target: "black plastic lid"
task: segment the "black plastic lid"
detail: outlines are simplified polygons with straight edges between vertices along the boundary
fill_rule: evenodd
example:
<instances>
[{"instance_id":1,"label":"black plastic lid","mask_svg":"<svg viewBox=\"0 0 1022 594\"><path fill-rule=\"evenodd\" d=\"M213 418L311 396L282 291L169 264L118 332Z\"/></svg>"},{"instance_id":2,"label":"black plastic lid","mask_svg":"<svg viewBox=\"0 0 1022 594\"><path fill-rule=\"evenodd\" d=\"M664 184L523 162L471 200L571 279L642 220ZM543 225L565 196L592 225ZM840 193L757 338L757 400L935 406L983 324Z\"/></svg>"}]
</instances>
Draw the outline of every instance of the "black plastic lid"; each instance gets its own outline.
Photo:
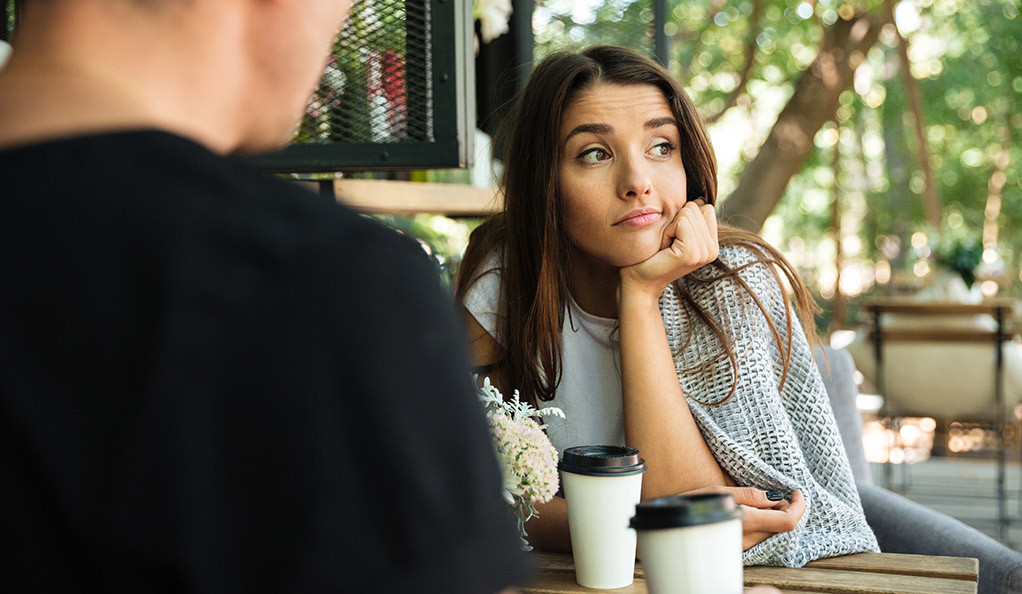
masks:
<instances>
[{"instance_id":1,"label":"black plastic lid","mask_svg":"<svg viewBox=\"0 0 1022 594\"><path fill-rule=\"evenodd\" d=\"M665 529L710 524L741 518L743 513L730 494L720 493L703 493L690 495L679 495L643 501L636 505L636 512L630 523L631 527L638 530L646 530Z\"/></svg>"},{"instance_id":2,"label":"black plastic lid","mask_svg":"<svg viewBox=\"0 0 1022 594\"><path fill-rule=\"evenodd\" d=\"M565 450L558 466L560 470L582 475L599 476L611 475L616 476L636 474L645 472L647 468L645 461L639 457L639 451L633 448L621 446L595 445L570 447Z\"/></svg>"}]
</instances>

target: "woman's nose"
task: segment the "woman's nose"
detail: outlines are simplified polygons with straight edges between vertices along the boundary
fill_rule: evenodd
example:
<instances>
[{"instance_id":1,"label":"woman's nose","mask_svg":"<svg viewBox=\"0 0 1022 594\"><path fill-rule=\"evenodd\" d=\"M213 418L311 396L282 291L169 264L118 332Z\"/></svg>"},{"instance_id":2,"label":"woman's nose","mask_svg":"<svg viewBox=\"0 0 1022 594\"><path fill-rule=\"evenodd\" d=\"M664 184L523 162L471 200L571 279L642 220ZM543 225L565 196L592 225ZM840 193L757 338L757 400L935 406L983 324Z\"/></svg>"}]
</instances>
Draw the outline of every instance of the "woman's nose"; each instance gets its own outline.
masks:
<instances>
[{"instance_id":1,"label":"woman's nose","mask_svg":"<svg viewBox=\"0 0 1022 594\"><path fill-rule=\"evenodd\" d=\"M631 158L621 164L621 170L619 174L618 189L618 194L619 198L626 200L646 195L651 193L652 183L650 172L647 164L644 159Z\"/></svg>"}]
</instances>

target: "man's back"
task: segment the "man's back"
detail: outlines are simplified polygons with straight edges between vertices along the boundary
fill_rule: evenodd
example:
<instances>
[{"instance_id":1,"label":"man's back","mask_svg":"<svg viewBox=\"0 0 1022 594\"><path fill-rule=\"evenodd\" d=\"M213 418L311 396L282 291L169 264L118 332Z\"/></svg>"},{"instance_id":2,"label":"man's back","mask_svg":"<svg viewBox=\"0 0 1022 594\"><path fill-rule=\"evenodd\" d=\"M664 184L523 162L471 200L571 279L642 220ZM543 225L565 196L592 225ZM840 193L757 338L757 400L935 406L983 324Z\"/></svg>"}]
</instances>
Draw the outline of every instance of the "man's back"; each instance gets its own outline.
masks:
<instances>
[{"instance_id":1,"label":"man's back","mask_svg":"<svg viewBox=\"0 0 1022 594\"><path fill-rule=\"evenodd\" d=\"M0 152L0 420L0 467L5 493L0 531L15 548L12 585L69 590L494 591L520 577L520 562L497 495L500 481L468 375L451 307L417 246L338 206L282 182L264 178L181 137L161 132L129 132L47 142Z\"/></svg>"}]
</instances>

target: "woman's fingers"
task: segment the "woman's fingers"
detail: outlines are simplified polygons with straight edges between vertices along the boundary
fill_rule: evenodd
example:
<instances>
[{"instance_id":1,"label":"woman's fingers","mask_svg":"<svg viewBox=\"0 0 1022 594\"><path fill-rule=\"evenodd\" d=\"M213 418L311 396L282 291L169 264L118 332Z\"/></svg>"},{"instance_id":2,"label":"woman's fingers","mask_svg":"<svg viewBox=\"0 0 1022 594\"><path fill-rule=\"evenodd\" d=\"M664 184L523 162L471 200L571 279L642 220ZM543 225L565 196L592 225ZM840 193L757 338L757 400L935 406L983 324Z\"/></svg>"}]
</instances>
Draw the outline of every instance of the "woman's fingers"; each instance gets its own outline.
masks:
<instances>
[{"instance_id":1,"label":"woman's fingers","mask_svg":"<svg viewBox=\"0 0 1022 594\"><path fill-rule=\"evenodd\" d=\"M696 233L691 221L683 211L676 224L675 238L672 243L671 248L676 255L684 257L690 255L696 244Z\"/></svg>"},{"instance_id":2,"label":"woman's fingers","mask_svg":"<svg viewBox=\"0 0 1022 594\"><path fill-rule=\"evenodd\" d=\"M800 490L796 490L792 493L791 502L791 506L797 508L799 517L803 514L806 508L805 500L803 494Z\"/></svg>"},{"instance_id":3,"label":"woman's fingers","mask_svg":"<svg viewBox=\"0 0 1022 594\"><path fill-rule=\"evenodd\" d=\"M743 542L743 551L765 540L774 534L794 530L807 509L801 490L796 490L792 493L790 502L783 498L775 501L780 492L766 491L749 487L710 486L691 491L687 494L704 493L721 493L730 494L743 509L744 513L742 520Z\"/></svg>"},{"instance_id":4,"label":"woman's fingers","mask_svg":"<svg viewBox=\"0 0 1022 594\"><path fill-rule=\"evenodd\" d=\"M805 501L801 491L795 491L792 495L791 501L788 505L772 509L763 509L750 506L745 507L745 515L743 519L743 532L747 533L762 532L774 533L794 530L806 509Z\"/></svg>"},{"instance_id":5,"label":"woman's fingers","mask_svg":"<svg viewBox=\"0 0 1022 594\"><path fill-rule=\"evenodd\" d=\"M678 233L677 226L679 221L683 215L682 209L679 209L675 214L669 225L665 228L660 249L663 250L671 247Z\"/></svg>"},{"instance_id":6,"label":"woman's fingers","mask_svg":"<svg viewBox=\"0 0 1022 594\"><path fill-rule=\"evenodd\" d=\"M715 260L719 252L718 227L714 205L701 204L699 208L704 218L710 239L714 248L712 255Z\"/></svg>"},{"instance_id":7,"label":"woman's fingers","mask_svg":"<svg viewBox=\"0 0 1022 594\"><path fill-rule=\"evenodd\" d=\"M718 250L717 227L715 213L712 206L704 204L702 200L692 202L691 216L695 224L700 229L701 239L706 251L704 255L707 263L716 259Z\"/></svg>"},{"instance_id":8,"label":"woman's fingers","mask_svg":"<svg viewBox=\"0 0 1022 594\"><path fill-rule=\"evenodd\" d=\"M689 256L689 263L701 262L705 251L705 241L706 235L703 222L697 219L693 214L696 209L688 203L683 210L685 218L686 229L690 230L687 243L690 248L687 255Z\"/></svg>"},{"instance_id":9,"label":"woman's fingers","mask_svg":"<svg viewBox=\"0 0 1022 594\"><path fill-rule=\"evenodd\" d=\"M721 493L730 494L743 509L744 515L742 519L743 541L743 551L765 540L774 534L794 530L807 509L801 490L794 490L789 501L783 498L775 500L781 493L774 491L766 491L749 487L710 486L691 491L687 494L704 493Z\"/></svg>"},{"instance_id":10,"label":"woman's fingers","mask_svg":"<svg viewBox=\"0 0 1022 594\"><path fill-rule=\"evenodd\" d=\"M693 248L693 261L703 265L716 259L718 250L717 239L716 220L711 207L706 205L701 200L686 203L682 210L685 217L690 223L693 233L689 245L698 246L698 248ZM709 214L703 209L710 209Z\"/></svg>"},{"instance_id":11,"label":"woman's fingers","mask_svg":"<svg viewBox=\"0 0 1022 594\"><path fill-rule=\"evenodd\" d=\"M726 493L732 495L736 502L740 505L762 509L776 509L789 506L788 501L780 497L781 493L776 491L766 491L750 487L734 487L716 486L701 489L693 492L713 492Z\"/></svg>"},{"instance_id":12,"label":"woman's fingers","mask_svg":"<svg viewBox=\"0 0 1022 594\"><path fill-rule=\"evenodd\" d=\"M682 257L687 266L698 267L708 262L707 258L711 251L709 232L697 206L693 203L687 203L680 212L676 230L676 237L672 248L677 256Z\"/></svg>"},{"instance_id":13,"label":"woman's fingers","mask_svg":"<svg viewBox=\"0 0 1022 594\"><path fill-rule=\"evenodd\" d=\"M766 532L770 533L785 532L793 530L801 516L789 513L790 506L786 509L761 509L749 507L744 508L745 513L743 519L743 532L753 533L758 532Z\"/></svg>"}]
</instances>

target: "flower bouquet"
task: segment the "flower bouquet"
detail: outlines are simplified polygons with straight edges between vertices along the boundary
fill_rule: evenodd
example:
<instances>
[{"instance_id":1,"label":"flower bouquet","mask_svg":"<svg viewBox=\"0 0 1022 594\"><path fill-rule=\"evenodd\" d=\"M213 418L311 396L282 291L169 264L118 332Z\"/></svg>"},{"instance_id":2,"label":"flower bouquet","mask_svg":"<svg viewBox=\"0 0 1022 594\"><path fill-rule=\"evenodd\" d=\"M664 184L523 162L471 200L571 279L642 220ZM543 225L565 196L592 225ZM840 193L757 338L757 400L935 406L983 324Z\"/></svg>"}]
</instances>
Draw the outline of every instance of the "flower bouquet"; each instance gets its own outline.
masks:
<instances>
[{"instance_id":1,"label":"flower bouquet","mask_svg":"<svg viewBox=\"0 0 1022 594\"><path fill-rule=\"evenodd\" d=\"M533 548L528 544L525 523L536 514L535 506L550 501L558 490L559 481L557 468L558 454L545 432L545 425L537 419L551 415L564 418L563 412L555 407L536 409L526 402L521 401L518 391L514 392L512 399L506 401L487 376L478 392L480 400L484 407L491 435L503 475L504 487L504 498L514 511L523 549L528 551Z\"/></svg>"}]
</instances>

